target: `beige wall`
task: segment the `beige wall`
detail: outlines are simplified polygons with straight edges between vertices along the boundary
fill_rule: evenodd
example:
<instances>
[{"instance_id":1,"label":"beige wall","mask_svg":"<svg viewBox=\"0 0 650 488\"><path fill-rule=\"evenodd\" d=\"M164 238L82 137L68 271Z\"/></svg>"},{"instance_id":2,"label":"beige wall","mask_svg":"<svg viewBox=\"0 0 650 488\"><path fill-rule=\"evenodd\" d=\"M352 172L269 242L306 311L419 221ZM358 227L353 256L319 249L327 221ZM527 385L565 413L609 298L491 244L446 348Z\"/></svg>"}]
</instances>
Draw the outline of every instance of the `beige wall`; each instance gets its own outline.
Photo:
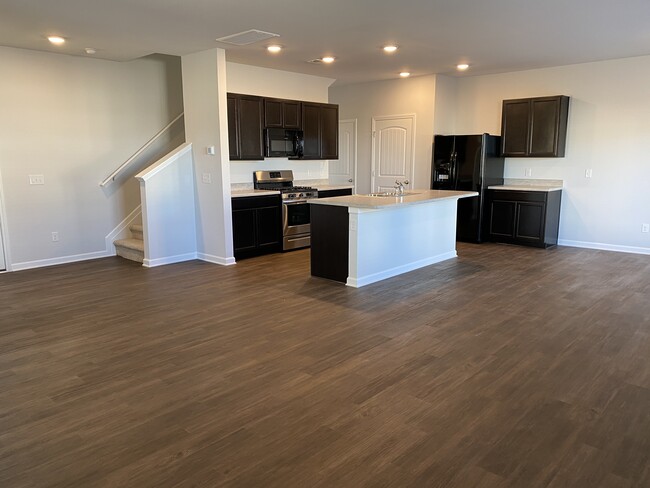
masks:
<instances>
[{"instance_id":1,"label":"beige wall","mask_svg":"<svg viewBox=\"0 0 650 488\"><path fill-rule=\"evenodd\" d=\"M327 103L328 99L328 87L336 80L329 78L307 75L228 62L226 66L227 72L227 91L261 96ZM257 170L267 170L292 169L296 180L315 179L328 179L328 161L291 161L286 158L273 158L255 162L243 161L231 161L231 183L252 183L252 173Z\"/></svg>"},{"instance_id":2,"label":"beige wall","mask_svg":"<svg viewBox=\"0 0 650 488\"><path fill-rule=\"evenodd\" d=\"M92 257L105 252L105 236L139 203L138 183L133 178L119 188L103 191L98 184L182 110L180 62L177 57L155 56L124 63L0 47L0 105L2 112L0 119L0 165L11 263L17 268L36 266ZM29 174L44 174L45 186L29 185ZM59 242L51 242L52 231L59 232Z\"/></svg>"},{"instance_id":3,"label":"beige wall","mask_svg":"<svg viewBox=\"0 0 650 488\"><path fill-rule=\"evenodd\" d=\"M507 158L506 163L506 177L524 178L526 168L531 169L533 178L563 179L565 184L560 225L560 240L563 244L650 253L650 233L641 233L642 223L650 223L650 154L647 149L650 138L650 56L646 56L552 68L465 78L458 81L455 128L455 133L500 132L501 105L502 99L551 95L570 95L570 101L566 156L562 158ZM593 169L593 178L585 178L585 169Z\"/></svg>"},{"instance_id":4,"label":"beige wall","mask_svg":"<svg viewBox=\"0 0 650 488\"><path fill-rule=\"evenodd\" d=\"M357 170L357 192L362 193L369 192L371 183L372 117L378 116L416 114L415 169L412 188L429 188L431 155L434 127L434 99L436 87L436 77L432 75L412 78L330 87L330 102L339 104L340 119L358 119Z\"/></svg>"}]
</instances>

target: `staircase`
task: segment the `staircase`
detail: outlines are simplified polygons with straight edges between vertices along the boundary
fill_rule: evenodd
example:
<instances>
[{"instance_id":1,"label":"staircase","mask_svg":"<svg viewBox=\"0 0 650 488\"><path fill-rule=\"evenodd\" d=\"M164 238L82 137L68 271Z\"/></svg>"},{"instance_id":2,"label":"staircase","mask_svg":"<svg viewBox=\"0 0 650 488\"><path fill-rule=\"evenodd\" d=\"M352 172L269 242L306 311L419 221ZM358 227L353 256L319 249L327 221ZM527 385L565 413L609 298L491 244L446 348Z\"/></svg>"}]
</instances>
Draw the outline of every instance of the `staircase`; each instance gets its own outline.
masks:
<instances>
[{"instance_id":1,"label":"staircase","mask_svg":"<svg viewBox=\"0 0 650 488\"><path fill-rule=\"evenodd\" d=\"M116 250L117 255L130 260L142 263L144 258L144 252L143 229L142 225L134 224L129 227L132 237L127 239L120 239L113 242Z\"/></svg>"}]
</instances>

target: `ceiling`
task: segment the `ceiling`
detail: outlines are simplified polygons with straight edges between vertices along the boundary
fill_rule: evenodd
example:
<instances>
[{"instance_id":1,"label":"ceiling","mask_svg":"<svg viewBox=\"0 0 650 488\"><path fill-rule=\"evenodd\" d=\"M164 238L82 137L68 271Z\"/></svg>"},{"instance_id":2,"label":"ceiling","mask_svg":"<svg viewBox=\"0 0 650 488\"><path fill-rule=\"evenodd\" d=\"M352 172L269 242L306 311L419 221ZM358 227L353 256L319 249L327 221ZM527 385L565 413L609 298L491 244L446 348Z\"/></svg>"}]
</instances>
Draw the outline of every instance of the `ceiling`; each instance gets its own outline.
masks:
<instances>
[{"instance_id":1,"label":"ceiling","mask_svg":"<svg viewBox=\"0 0 650 488\"><path fill-rule=\"evenodd\" d=\"M413 0L0 0L0 45L84 56L84 48L91 47L98 51L92 57L118 61L129 60L154 53L180 55L217 47L226 48L229 61L333 78L340 84L397 78L400 71L407 70L416 75L438 73L463 76L522 70L650 54L650 0L642 0ZM237 47L219 43L214 39L254 28L280 34L276 41L285 47L281 54L271 55L265 51L266 42ZM62 48L51 45L45 38L53 33L68 38ZM336 56L336 62L330 65L307 63L326 54ZM387 43L395 43L400 47L396 53L387 56L380 48ZM470 69L461 75L454 66L460 62L470 63Z\"/></svg>"}]
</instances>

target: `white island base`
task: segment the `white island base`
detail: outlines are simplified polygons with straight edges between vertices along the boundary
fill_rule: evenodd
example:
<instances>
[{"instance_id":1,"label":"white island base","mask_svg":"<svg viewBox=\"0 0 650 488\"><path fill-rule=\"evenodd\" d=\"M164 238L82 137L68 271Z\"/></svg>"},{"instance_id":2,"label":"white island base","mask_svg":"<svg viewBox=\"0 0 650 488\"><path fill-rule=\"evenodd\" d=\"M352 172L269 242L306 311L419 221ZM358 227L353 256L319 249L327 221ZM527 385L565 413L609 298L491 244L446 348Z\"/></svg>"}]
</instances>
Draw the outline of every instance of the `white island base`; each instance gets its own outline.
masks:
<instances>
[{"instance_id":1,"label":"white island base","mask_svg":"<svg viewBox=\"0 0 650 488\"><path fill-rule=\"evenodd\" d=\"M329 198L312 201L312 275L328 278L343 282L352 287L360 287L438 262L456 257L456 219L458 198L476 196L476 192L459 192L431 190L396 198L362 196L358 195Z\"/></svg>"}]
</instances>

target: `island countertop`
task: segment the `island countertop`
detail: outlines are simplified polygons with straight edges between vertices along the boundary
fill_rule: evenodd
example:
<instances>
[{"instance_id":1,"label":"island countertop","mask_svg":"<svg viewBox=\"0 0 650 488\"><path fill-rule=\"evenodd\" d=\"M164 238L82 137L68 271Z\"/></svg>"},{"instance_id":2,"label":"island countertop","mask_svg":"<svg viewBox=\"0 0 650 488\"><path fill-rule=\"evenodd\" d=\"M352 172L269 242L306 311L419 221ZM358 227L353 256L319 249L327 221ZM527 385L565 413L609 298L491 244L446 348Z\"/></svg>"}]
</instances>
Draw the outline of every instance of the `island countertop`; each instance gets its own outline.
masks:
<instances>
[{"instance_id":1,"label":"island countertop","mask_svg":"<svg viewBox=\"0 0 650 488\"><path fill-rule=\"evenodd\" d=\"M345 196L311 199L307 202L314 205L328 205L367 209L380 209L394 207L399 207L429 203L439 200L443 200L463 198L477 196L478 192L464 191L432 190L418 190L406 191L403 196L372 196L360 194Z\"/></svg>"}]
</instances>

